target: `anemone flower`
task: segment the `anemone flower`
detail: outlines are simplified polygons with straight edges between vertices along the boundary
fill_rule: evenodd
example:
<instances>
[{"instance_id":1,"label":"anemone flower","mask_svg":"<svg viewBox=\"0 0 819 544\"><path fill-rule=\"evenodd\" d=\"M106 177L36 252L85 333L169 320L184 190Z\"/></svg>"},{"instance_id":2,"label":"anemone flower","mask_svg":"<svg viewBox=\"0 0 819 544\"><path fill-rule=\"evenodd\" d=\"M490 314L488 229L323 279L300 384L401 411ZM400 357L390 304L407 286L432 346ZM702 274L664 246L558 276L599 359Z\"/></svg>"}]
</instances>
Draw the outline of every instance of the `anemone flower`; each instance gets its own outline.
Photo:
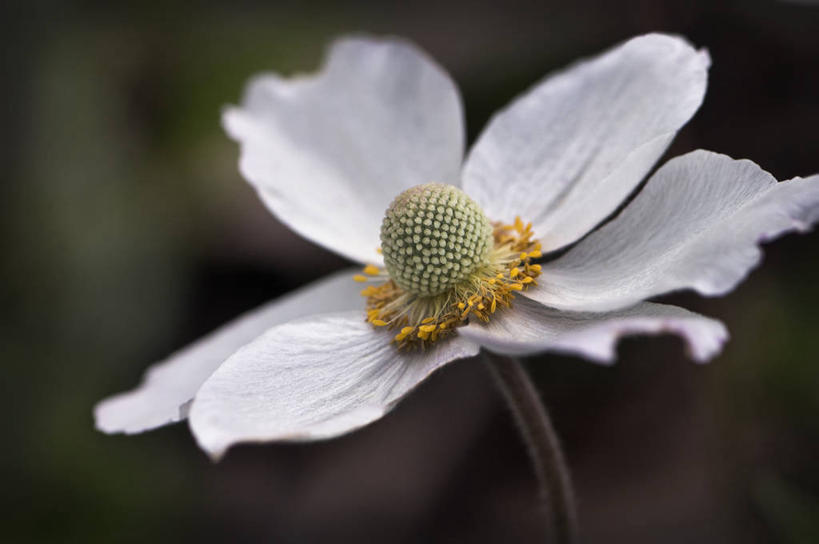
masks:
<instances>
[{"instance_id":1,"label":"anemone flower","mask_svg":"<svg viewBox=\"0 0 819 544\"><path fill-rule=\"evenodd\" d=\"M187 418L198 444L215 459L237 442L300 441L334 437L378 420L432 372L453 360L474 356L481 350L514 355L557 350L601 362L614 361L616 342L622 335L671 332L682 336L692 358L703 363L718 354L728 335L722 323L683 309L645 300L672 291L691 289L710 297L731 291L761 259L759 244L791 230L806 231L819 217L819 176L780 182L752 162L700 150L673 159L657 170L621 212L614 214L638 186L703 101L710 59L678 37L653 34L634 38L598 56L547 77L494 116L464 160L464 120L459 92L444 70L413 45L397 39L345 38L334 43L317 75L286 78L271 73L251 80L241 106L226 108L223 119L228 134L240 144L240 170L273 214L303 237L365 266L359 274L343 270L250 312L149 369L139 388L102 401L96 408L96 426L104 432L136 433Z\"/></svg>"}]
</instances>

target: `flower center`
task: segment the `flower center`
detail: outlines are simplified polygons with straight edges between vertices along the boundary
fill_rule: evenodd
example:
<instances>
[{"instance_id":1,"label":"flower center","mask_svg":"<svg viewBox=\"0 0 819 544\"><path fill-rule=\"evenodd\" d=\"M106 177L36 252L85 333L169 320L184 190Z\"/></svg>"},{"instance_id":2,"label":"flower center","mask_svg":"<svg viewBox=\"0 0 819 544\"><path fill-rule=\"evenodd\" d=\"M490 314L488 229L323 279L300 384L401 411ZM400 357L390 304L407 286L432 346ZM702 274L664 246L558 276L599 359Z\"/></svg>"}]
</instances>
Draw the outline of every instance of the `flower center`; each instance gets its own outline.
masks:
<instances>
[{"instance_id":1,"label":"flower center","mask_svg":"<svg viewBox=\"0 0 819 544\"><path fill-rule=\"evenodd\" d=\"M487 322L496 311L510 306L516 292L535 284L542 268L531 260L541 257L540 244L534 240L530 224L524 224L518 216L513 224L491 223L478 204L455 186L433 183L411 188L397 196L387 210L381 228L382 250L386 272L373 265L365 266L363 275L355 275L355 281L379 283L365 288L361 293L367 300L367 321L375 326L399 330L394 339L399 348L422 347L453 334L456 328L467 324L472 317Z\"/></svg>"},{"instance_id":2,"label":"flower center","mask_svg":"<svg viewBox=\"0 0 819 544\"><path fill-rule=\"evenodd\" d=\"M396 284L408 292L421 297L435 296L445 292L466 279L479 267L487 264L488 254L493 245L492 226L480 207L461 190L451 185L433 183L411 187L399 195L387 209L381 228L382 250L387 271Z\"/></svg>"}]
</instances>

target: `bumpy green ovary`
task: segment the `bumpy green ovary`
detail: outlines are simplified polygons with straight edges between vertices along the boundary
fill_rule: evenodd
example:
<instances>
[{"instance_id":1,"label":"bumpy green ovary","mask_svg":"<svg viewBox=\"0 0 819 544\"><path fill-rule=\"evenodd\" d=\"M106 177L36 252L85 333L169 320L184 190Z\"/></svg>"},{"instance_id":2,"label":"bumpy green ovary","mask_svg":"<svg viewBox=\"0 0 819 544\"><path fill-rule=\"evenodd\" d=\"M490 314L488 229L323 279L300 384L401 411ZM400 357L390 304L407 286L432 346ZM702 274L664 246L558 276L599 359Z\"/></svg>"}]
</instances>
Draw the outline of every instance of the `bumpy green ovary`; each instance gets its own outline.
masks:
<instances>
[{"instance_id":1,"label":"bumpy green ovary","mask_svg":"<svg viewBox=\"0 0 819 544\"><path fill-rule=\"evenodd\" d=\"M434 296L445 292L468 278L477 269L487 263L489 252L493 244L493 228L480 207L461 190L451 185L432 183L413 187L402 193L389 205L381 229L382 251L388 273L398 286L411 293L423 297Z\"/></svg>"}]
</instances>

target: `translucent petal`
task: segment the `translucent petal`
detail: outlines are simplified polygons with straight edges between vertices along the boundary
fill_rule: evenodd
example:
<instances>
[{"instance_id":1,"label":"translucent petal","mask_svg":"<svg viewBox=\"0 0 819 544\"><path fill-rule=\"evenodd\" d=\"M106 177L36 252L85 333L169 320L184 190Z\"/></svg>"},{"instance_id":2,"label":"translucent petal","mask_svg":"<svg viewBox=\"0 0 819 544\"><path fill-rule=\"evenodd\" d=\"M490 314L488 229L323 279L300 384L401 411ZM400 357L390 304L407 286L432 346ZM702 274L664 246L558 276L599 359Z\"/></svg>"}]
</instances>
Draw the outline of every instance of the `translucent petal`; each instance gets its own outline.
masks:
<instances>
[{"instance_id":1,"label":"translucent petal","mask_svg":"<svg viewBox=\"0 0 819 544\"><path fill-rule=\"evenodd\" d=\"M233 355L211 376L198 392L191 408L190 426L200 446L217 459L232 445L240 442L299 441L328 438L354 430L379 418L386 413L405 395L435 370L449 361L477 354L479 348L467 340L457 337L424 351L400 351L390 342L395 333L374 328L362 318L361 311L306 318L275 327Z\"/></svg>"},{"instance_id":2,"label":"translucent petal","mask_svg":"<svg viewBox=\"0 0 819 544\"><path fill-rule=\"evenodd\" d=\"M722 295L733 289L760 261L762 254L759 244L791 231L807 231L819 218L819 175L806 179L798 178L780 183L754 163L700 150L673 159L656 172L637 196L619 216L585 239L559 259L544 265L538 287L525 294L547 306L576 311L604 311L627 307L647 298L672 291L691 288L707 296Z\"/></svg>"},{"instance_id":3,"label":"translucent petal","mask_svg":"<svg viewBox=\"0 0 819 544\"><path fill-rule=\"evenodd\" d=\"M555 310L521 297L515 301L513 309L496 315L488 324L474 323L460 330L461 335L497 353L519 355L548 351L576 354L598 362L609 363L616 359L616 344L620 338L628 335L669 333L681 336L686 342L690 356L698 362L705 362L718 354L729 335L722 323L674 306L643 302L629 309L606 313L575 313Z\"/></svg>"},{"instance_id":4,"label":"translucent petal","mask_svg":"<svg viewBox=\"0 0 819 544\"><path fill-rule=\"evenodd\" d=\"M105 432L138 433L186 418L187 406L203 382L235 351L275 325L311 314L344 310L358 307L363 311L364 302L359 293L362 287L351 280L353 272L348 270L327 277L245 314L179 351L148 369L142 382L136 389L110 397L97 404L94 411L97 428Z\"/></svg>"},{"instance_id":5,"label":"translucent petal","mask_svg":"<svg viewBox=\"0 0 819 544\"><path fill-rule=\"evenodd\" d=\"M322 68L315 76L288 78L272 75L259 76L250 83L241 106L226 109L223 120L227 132L241 144L240 169L244 177L257 189L262 200L278 218L306 238L359 262L378 262L379 226L389 202L402 191L414 185L431 182L458 184L464 145L464 133L461 104L457 89L444 71L416 47L399 40L348 38L334 43Z\"/></svg>"},{"instance_id":6,"label":"translucent petal","mask_svg":"<svg viewBox=\"0 0 819 544\"><path fill-rule=\"evenodd\" d=\"M465 167L463 189L482 205L492 220L512 221L516 215L532 223L546 251L555 250L579 239L612 213L641 181L663 153L679 129L691 118L702 102L707 83L708 53L694 50L684 39L660 34L652 34L632 39L602 55L580 63L548 77L494 116L470 153Z\"/></svg>"}]
</instances>

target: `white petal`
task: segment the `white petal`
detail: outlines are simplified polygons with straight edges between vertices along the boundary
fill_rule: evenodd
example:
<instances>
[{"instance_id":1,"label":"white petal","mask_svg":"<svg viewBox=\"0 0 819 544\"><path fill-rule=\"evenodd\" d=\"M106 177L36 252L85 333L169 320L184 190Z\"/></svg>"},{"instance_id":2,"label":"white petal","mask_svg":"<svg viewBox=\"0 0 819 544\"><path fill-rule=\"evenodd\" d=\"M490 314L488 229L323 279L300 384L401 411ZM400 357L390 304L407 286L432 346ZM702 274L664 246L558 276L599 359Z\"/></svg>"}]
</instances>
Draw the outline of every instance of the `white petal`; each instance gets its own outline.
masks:
<instances>
[{"instance_id":1,"label":"white petal","mask_svg":"<svg viewBox=\"0 0 819 544\"><path fill-rule=\"evenodd\" d=\"M230 355L271 327L304 316L318 313L344 310L359 307L363 313L364 302L359 293L362 287L351 280L352 272L347 269L284 296L245 314L148 369L141 385L134 390L116 395L98 403L94 412L97 429L106 432L137 433L184 419L190 402L201 385Z\"/></svg>"},{"instance_id":2,"label":"white petal","mask_svg":"<svg viewBox=\"0 0 819 544\"><path fill-rule=\"evenodd\" d=\"M190 426L200 446L212 456L218 459L230 445L242 442L258 442L278 440L297 441L328 438L354 430L379 418L387 412L405 395L432 372L449 361L477 354L479 347L457 336L427 351L400 351L390 342L395 333L375 329L364 321L360 312L317 316L277 326L237 352L210 377L197 394L191 409Z\"/></svg>"},{"instance_id":3,"label":"white petal","mask_svg":"<svg viewBox=\"0 0 819 544\"><path fill-rule=\"evenodd\" d=\"M734 288L761 259L759 244L790 231L807 231L819 218L819 177L778 182L750 160L734 160L727 156L700 150L671 160L659 170L620 215L584 240L562 257L544 266L538 287L527 292L527 296L553 307L575 310L603 311L630 306L641 300L675 290L690 288L709 296L724 294Z\"/></svg>"},{"instance_id":4,"label":"white petal","mask_svg":"<svg viewBox=\"0 0 819 544\"><path fill-rule=\"evenodd\" d=\"M355 38L335 42L321 71L314 76L285 79L276 75L259 76L249 84L242 106L226 109L223 119L227 132L241 144L240 169L244 177L255 186L264 202L275 215L304 237L359 262L378 262L379 230L384 211L395 196L412 186L433 181L458 184L464 144L464 132L460 97L448 75L421 51L404 41Z\"/></svg>"},{"instance_id":5,"label":"white petal","mask_svg":"<svg viewBox=\"0 0 819 544\"><path fill-rule=\"evenodd\" d=\"M709 57L705 51L696 51L682 39L665 35L653 34L635 38L596 58L580 63L549 77L494 116L469 155L465 168L463 189L479 203L493 220L511 221L518 215L525 221L531 221L546 251L554 250L576 241L613 212L642 179L665 150L677 131L688 121L701 104L706 88Z\"/></svg>"},{"instance_id":6,"label":"white petal","mask_svg":"<svg viewBox=\"0 0 819 544\"><path fill-rule=\"evenodd\" d=\"M672 333L680 335L686 342L690 356L698 362L705 362L718 354L728 337L727 331L722 323L674 306L645 302L625 310L601 314L564 312L546 307L536 302L520 297L515 303L512 309L498 314L488 324L474 323L460 330L461 335L472 340L497 353L513 355L521 355L544 351L553 351L577 354L598 362L613 362L616 357L616 344L620 338L627 335Z\"/></svg>"}]
</instances>

